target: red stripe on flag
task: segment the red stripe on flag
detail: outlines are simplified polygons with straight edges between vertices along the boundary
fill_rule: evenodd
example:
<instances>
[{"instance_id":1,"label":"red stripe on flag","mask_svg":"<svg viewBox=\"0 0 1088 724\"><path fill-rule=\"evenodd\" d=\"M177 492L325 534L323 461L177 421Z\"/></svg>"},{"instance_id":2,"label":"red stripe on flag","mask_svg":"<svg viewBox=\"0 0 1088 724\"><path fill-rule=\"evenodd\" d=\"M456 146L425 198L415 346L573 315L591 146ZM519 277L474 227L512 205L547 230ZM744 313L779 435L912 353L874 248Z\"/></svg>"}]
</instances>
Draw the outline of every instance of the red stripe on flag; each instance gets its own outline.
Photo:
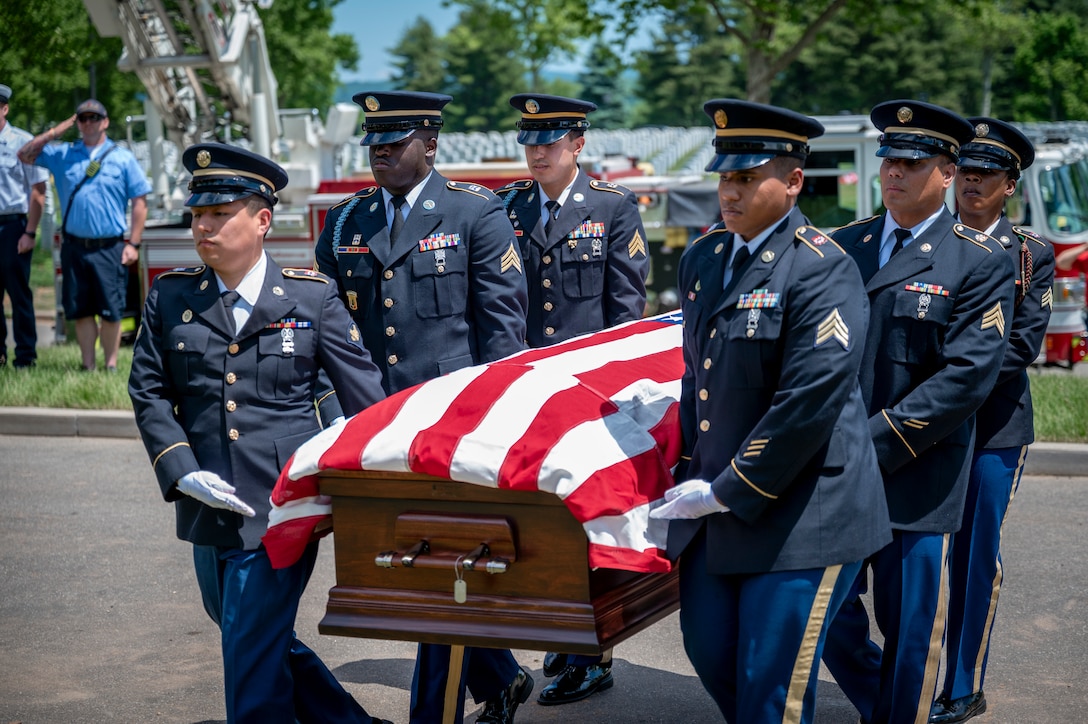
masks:
<instances>
[{"instance_id":1,"label":"red stripe on flag","mask_svg":"<svg viewBox=\"0 0 1088 724\"><path fill-rule=\"evenodd\" d=\"M672 382L681 379L684 370L682 354L679 349L673 348L631 359L608 362L596 369L577 374L581 382L595 389L603 395L610 398L633 383L644 379L662 383Z\"/></svg>"},{"instance_id":2,"label":"red stripe on flag","mask_svg":"<svg viewBox=\"0 0 1088 724\"><path fill-rule=\"evenodd\" d=\"M673 402L669 407L666 413L659 422L648 431L655 440L665 465L670 470L679 462L683 445L679 413L679 402Z\"/></svg>"},{"instance_id":3,"label":"red stripe on flag","mask_svg":"<svg viewBox=\"0 0 1088 724\"><path fill-rule=\"evenodd\" d=\"M270 528L262 538L262 540L273 568L283 568L292 565L300 559L309 543L329 534L332 530L331 525L325 525L323 530L318 530L321 523L326 521L329 516L320 515L300 518L284 521Z\"/></svg>"},{"instance_id":4,"label":"red stripe on flag","mask_svg":"<svg viewBox=\"0 0 1088 724\"><path fill-rule=\"evenodd\" d=\"M597 544L591 542L588 547L588 556L592 567L626 570L638 572L668 573L671 569L671 565L663 550L653 548L640 552L629 549Z\"/></svg>"},{"instance_id":5,"label":"red stripe on flag","mask_svg":"<svg viewBox=\"0 0 1088 724\"><path fill-rule=\"evenodd\" d=\"M449 477L449 470L453 455L462 437L476 428L495 404L515 381L531 369L523 366L505 365L491 365L480 375L467 384L450 404L440 419L430 427L417 432L408 450L409 468L415 472L441 477Z\"/></svg>"},{"instance_id":6,"label":"red stripe on flag","mask_svg":"<svg viewBox=\"0 0 1088 724\"><path fill-rule=\"evenodd\" d=\"M417 385L395 394L371 406L345 423L347 427L334 444L320 456L319 464L320 470L360 470L362 453L377 434L381 433L399 413L402 408L421 386Z\"/></svg>"},{"instance_id":7,"label":"red stripe on flag","mask_svg":"<svg viewBox=\"0 0 1088 724\"><path fill-rule=\"evenodd\" d=\"M642 320L630 324L606 329L596 333L577 338L555 345L527 350L505 360L501 360L493 364L530 364L543 359L563 354L567 352L597 346L636 335L655 331L673 325L669 323L652 320Z\"/></svg>"},{"instance_id":8,"label":"red stripe on flag","mask_svg":"<svg viewBox=\"0 0 1088 724\"><path fill-rule=\"evenodd\" d=\"M560 439L576 426L616 413L618 408L612 401L587 387L579 385L561 391L553 395L542 405L523 436L509 447L498 475L499 487L524 490L538 490L541 465L548 454Z\"/></svg>"},{"instance_id":9,"label":"red stripe on flag","mask_svg":"<svg viewBox=\"0 0 1088 724\"><path fill-rule=\"evenodd\" d=\"M577 520L584 523L605 516L624 515L633 508L664 498L664 492L672 485L672 479L660 456L660 452L655 448L599 469L563 500L565 504Z\"/></svg>"}]
</instances>

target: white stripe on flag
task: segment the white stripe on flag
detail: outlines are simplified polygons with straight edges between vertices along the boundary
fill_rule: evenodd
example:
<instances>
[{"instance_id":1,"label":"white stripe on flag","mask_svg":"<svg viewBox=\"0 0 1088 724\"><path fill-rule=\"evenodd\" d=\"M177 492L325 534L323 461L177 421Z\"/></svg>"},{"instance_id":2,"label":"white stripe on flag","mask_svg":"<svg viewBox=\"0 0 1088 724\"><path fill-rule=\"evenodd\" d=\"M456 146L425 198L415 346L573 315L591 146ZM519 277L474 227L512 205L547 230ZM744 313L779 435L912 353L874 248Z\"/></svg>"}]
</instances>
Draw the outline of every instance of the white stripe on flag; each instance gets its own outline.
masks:
<instances>
[{"instance_id":1,"label":"white stripe on flag","mask_svg":"<svg viewBox=\"0 0 1088 724\"><path fill-rule=\"evenodd\" d=\"M334 445L346 428L346 424L339 424L324 429L299 447L294 453L288 473L288 477L292 480L297 480L303 477L317 474L321 469L319 464L321 456Z\"/></svg>"},{"instance_id":2,"label":"white stripe on flag","mask_svg":"<svg viewBox=\"0 0 1088 724\"><path fill-rule=\"evenodd\" d=\"M645 504L632 509L620 516L601 516L585 523L583 527L590 542L598 545L642 551L653 548L665 550L667 542L668 521L649 518L649 512L654 504Z\"/></svg>"},{"instance_id":3,"label":"white stripe on flag","mask_svg":"<svg viewBox=\"0 0 1088 724\"><path fill-rule=\"evenodd\" d=\"M429 381L412 391L396 415L383 430L374 435L361 454L361 468L366 470L410 472L408 457L412 442L420 431L433 425L444 415L451 404L468 385L487 370L486 364L462 369Z\"/></svg>"},{"instance_id":4,"label":"white stripe on flag","mask_svg":"<svg viewBox=\"0 0 1088 724\"><path fill-rule=\"evenodd\" d=\"M315 516L332 515L331 497L323 495L318 495L291 501L282 506L273 505L269 513L269 527L300 518Z\"/></svg>"},{"instance_id":5,"label":"white stripe on flag","mask_svg":"<svg viewBox=\"0 0 1088 724\"><path fill-rule=\"evenodd\" d=\"M648 357L654 353L676 348L680 332L677 325L668 324L640 333L634 333L618 339L565 352L528 363L536 368L573 375L599 368L610 362L624 361Z\"/></svg>"}]
</instances>

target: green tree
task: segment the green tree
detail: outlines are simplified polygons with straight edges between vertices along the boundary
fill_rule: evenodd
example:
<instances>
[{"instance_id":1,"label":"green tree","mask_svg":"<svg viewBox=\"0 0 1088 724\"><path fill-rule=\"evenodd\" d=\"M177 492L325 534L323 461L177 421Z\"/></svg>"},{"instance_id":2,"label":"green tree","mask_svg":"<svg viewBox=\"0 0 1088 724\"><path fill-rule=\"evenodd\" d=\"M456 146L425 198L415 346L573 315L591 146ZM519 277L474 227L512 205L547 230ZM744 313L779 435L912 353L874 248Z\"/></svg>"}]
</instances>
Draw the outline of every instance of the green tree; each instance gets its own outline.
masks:
<instances>
[{"instance_id":1,"label":"green tree","mask_svg":"<svg viewBox=\"0 0 1088 724\"><path fill-rule=\"evenodd\" d=\"M507 104L509 97L523 90L527 67L521 56L521 46L514 28L515 21L509 12L486 0L459 3L464 6L457 23L444 38L443 45L449 81L449 92L454 99L443 113L447 129L459 131L482 131L513 128L519 114Z\"/></svg>"},{"instance_id":2,"label":"green tree","mask_svg":"<svg viewBox=\"0 0 1088 724\"><path fill-rule=\"evenodd\" d=\"M0 27L4 28L8 41L0 46L0 78L14 90L8 118L9 122L36 133L71 115L79 102L94 95L105 104L114 123L113 134L123 133L123 118L129 113L142 113L143 109L137 97L142 87L135 77L117 70L116 65L123 48L120 39L99 38L81 0L55 0L47 3L26 3L12 2L0 4Z\"/></svg>"},{"instance_id":3,"label":"green tree","mask_svg":"<svg viewBox=\"0 0 1088 724\"><path fill-rule=\"evenodd\" d=\"M578 94L580 98L595 103L599 109L592 114L591 122L593 127L608 129L624 128L630 125L631 118L626 106L625 100L628 94L624 73L625 69L623 61L608 43L598 42L592 45L584 70L580 74L578 79L581 89Z\"/></svg>"},{"instance_id":4,"label":"green tree","mask_svg":"<svg viewBox=\"0 0 1088 724\"><path fill-rule=\"evenodd\" d=\"M396 88L407 90L437 92L447 86L447 78L443 60L442 40L435 32L433 26L421 15L404 33L398 43L389 50L398 71L392 79Z\"/></svg>"},{"instance_id":5,"label":"green tree","mask_svg":"<svg viewBox=\"0 0 1088 724\"><path fill-rule=\"evenodd\" d=\"M323 112L332 102L339 83L337 73L339 68L355 70L361 57L354 38L350 34L332 34L333 9L344 0L275 0L269 8L259 11L265 27L265 38L271 65L278 84L277 101L281 107L318 108Z\"/></svg>"},{"instance_id":6,"label":"green tree","mask_svg":"<svg viewBox=\"0 0 1088 724\"><path fill-rule=\"evenodd\" d=\"M1088 97L1085 90L1088 86L1088 33L1083 20L1078 16L1067 13L1054 14L1034 13L1031 17L1031 26L1028 41L1016 48L1012 84L1021 90L1013 102L1017 120L1037 120L1050 121L1088 118Z\"/></svg>"}]
</instances>

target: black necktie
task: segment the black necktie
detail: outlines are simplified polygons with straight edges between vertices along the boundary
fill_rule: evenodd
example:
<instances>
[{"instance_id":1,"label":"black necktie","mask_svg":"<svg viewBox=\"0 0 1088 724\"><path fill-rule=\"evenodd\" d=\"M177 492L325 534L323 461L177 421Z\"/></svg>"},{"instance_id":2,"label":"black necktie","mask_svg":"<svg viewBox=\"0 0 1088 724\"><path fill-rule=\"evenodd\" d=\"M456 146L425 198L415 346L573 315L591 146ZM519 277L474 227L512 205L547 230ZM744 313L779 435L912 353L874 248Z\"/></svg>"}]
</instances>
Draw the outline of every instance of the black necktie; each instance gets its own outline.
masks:
<instances>
[{"instance_id":1,"label":"black necktie","mask_svg":"<svg viewBox=\"0 0 1088 724\"><path fill-rule=\"evenodd\" d=\"M392 223L390 231L390 241L395 242L400 232L403 228L405 221L401 208L406 202L406 197L402 195L396 195L391 199L394 210Z\"/></svg>"},{"instance_id":2,"label":"black necktie","mask_svg":"<svg viewBox=\"0 0 1088 724\"><path fill-rule=\"evenodd\" d=\"M545 205L548 211L548 217L545 224L545 229L546 235L550 236L551 231L559 212L560 204L554 200L550 200L545 203Z\"/></svg>"},{"instance_id":3,"label":"black necktie","mask_svg":"<svg viewBox=\"0 0 1088 724\"><path fill-rule=\"evenodd\" d=\"M229 290L221 294L221 300L225 308L233 320L232 311L233 307L241 297L237 291Z\"/></svg>"},{"instance_id":4,"label":"black necktie","mask_svg":"<svg viewBox=\"0 0 1088 724\"><path fill-rule=\"evenodd\" d=\"M901 251L907 239L911 237L910 229L896 228L893 233L896 239L889 257L889 260Z\"/></svg>"},{"instance_id":5,"label":"black necktie","mask_svg":"<svg viewBox=\"0 0 1088 724\"><path fill-rule=\"evenodd\" d=\"M735 253L732 261L730 265L728 283L724 286L729 287L738 279L741 268L750 257L750 252L746 244L743 244Z\"/></svg>"}]
</instances>

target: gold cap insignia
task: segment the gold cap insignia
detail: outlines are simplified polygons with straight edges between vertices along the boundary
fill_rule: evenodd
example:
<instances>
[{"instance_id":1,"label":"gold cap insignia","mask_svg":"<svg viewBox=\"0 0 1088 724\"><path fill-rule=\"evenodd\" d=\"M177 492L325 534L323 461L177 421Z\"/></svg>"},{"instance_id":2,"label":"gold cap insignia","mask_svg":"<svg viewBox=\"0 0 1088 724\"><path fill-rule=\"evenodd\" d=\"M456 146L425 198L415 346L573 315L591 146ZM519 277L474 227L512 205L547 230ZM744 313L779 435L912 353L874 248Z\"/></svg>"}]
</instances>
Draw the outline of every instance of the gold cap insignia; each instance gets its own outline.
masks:
<instances>
[{"instance_id":1,"label":"gold cap insignia","mask_svg":"<svg viewBox=\"0 0 1088 724\"><path fill-rule=\"evenodd\" d=\"M211 162L211 154L206 150L202 150L198 152L196 157L196 161L199 167L204 168L208 167Z\"/></svg>"},{"instance_id":2,"label":"gold cap insignia","mask_svg":"<svg viewBox=\"0 0 1088 724\"><path fill-rule=\"evenodd\" d=\"M909 123L913 117L913 112L911 108L904 106L897 110L896 117L900 123Z\"/></svg>"},{"instance_id":3,"label":"gold cap insignia","mask_svg":"<svg viewBox=\"0 0 1088 724\"><path fill-rule=\"evenodd\" d=\"M975 136L979 138L983 138L987 137L990 130L988 124L984 123L980 123L975 126Z\"/></svg>"},{"instance_id":4,"label":"gold cap insignia","mask_svg":"<svg viewBox=\"0 0 1088 724\"><path fill-rule=\"evenodd\" d=\"M726 128L728 121L728 117L726 113L723 109L717 109L714 114L714 119L715 125L719 128Z\"/></svg>"},{"instance_id":5,"label":"gold cap insignia","mask_svg":"<svg viewBox=\"0 0 1088 724\"><path fill-rule=\"evenodd\" d=\"M380 110L380 104L378 100L372 95L368 95L364 101L366 109L367 110L372 112Z\"/></svg>"},{"instance_id":6,"label":"gold cap insignia","mask_svg":"<svg viewBox=\"0 0 1088 724\"><path fill-rule=\"evenodd\" d=\"M539 103L534 99L528 99L525 103L525 109L527 113L533 114L538 113L540 109Z\"/></svg>"}]
</instances>

